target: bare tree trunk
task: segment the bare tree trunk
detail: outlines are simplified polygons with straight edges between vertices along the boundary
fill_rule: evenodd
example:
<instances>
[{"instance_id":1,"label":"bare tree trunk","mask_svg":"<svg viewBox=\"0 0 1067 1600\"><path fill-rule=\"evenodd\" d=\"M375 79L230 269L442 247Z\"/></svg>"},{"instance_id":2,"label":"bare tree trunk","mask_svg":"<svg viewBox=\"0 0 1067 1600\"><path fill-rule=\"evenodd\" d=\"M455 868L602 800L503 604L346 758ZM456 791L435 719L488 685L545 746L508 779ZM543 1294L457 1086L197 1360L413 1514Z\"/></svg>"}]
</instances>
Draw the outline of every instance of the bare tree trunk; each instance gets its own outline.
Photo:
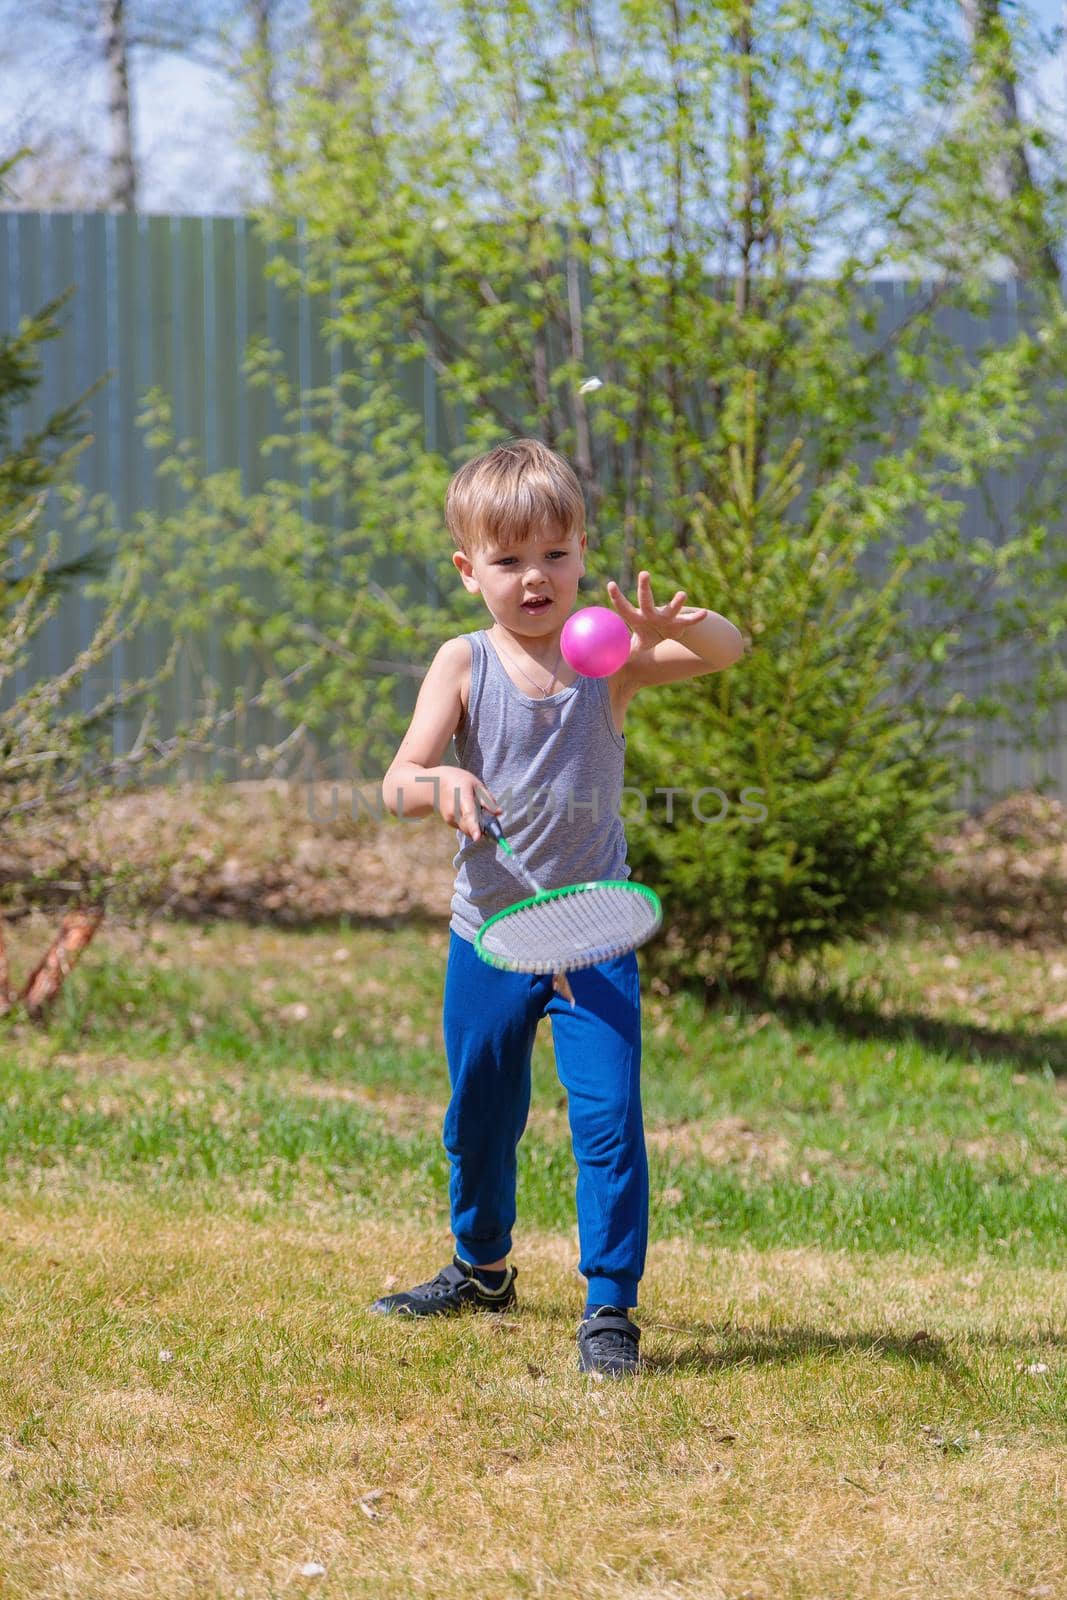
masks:
<instances>
[{"instance_id":1,"label":"bare tree trunk","mask_svg":"<svg viewBox=\"0 0 1067 1600\"><path fill-rule=\"evenodd\" d=\"M735 310L743 315L749 306L751 259L755 244L754 202L755 198L755 181L753 148L756 132L753 104L751 55L753 44L751 0L742 0L741 17L735 36L735 48L740 59L738 68L743 132L743 183L740 252L740 265L735 282Z\"/></svg>"},{"instance_id":2,"label":"bare tree trunk","mask_svg":"<svg viewBox=\"0 0 1067 1600\"><path fill-rule=\"evenodd\" d=\"M595 515L596 478L594 474L588 413L583 396L576 392L574 399L576 434L576 447L575 458L577 474L590 499L591 509ZM585 362L583 319L579 275L579 264L572 246L567 253L567 277L570 347L571 357L580 370Z\"/></svg>"},{"instance_id":3,"label":"bare tree trunk","mask_svg":"<svg viewBox=\"0 0 1067 1600\"><path fill-rule=\"evenodd\" d=\"M1025 145L1020 135L1018 105L1008 39L999 60L990 113L1001 130L1014 136L1010 148L1005 149L995 164L989 178L996 197L1007 202L1036 195L1036 188ZM1043 226L1043 208L1038 205L1036 229L1031 226L1030 237L1013 246L1014 262L1019 277L1030 278L1036 274L1046 285L1059 291L1061 284L1060 262ZM984 46L994 42L996 33L1003 28L999 0L960 0L974 62Z\"/></svg>"},{"instance_id":4,"label":"bare tree trunk","mask_svg":"<svg viewBox=\"0 0 1067 1600\"><path fill-rule=\"evenodd\" d=\"M262 130L266 137L272 190L275 195L281 195L283 178L279 135L279 111L275 75L275 62L272 44L272 7L275 0L252 0L252 7L256 44L253 72L253 92Z\"/></svg>"},{"instance_id":5,"label":"bare tree trunk","mask_svg":"<svg viewBox=\"0 0 1067 1600\"><path fill-rule=\"evenodd\" d=\"M685 454L683 435L685 426L684 405L675 353L679 336L680 322L678 306L679 250L685 256L685 215L684 211L685 163L683 150L685 97L684 76L677 65L683 50L682 25L677 0L671 0L672 39L676 53L672 66L672 87L676 120L671 180L672 202L666 249L667 283L666 317L668 329L666 387L671 416L672 498L674 505L674 537L677 548L683 547L687 536L687 516L684 508L687 498ZM682 274L687 270L683 259Z\"/></svg>"},{"instance_id":6,"label":"bare tree trunk","mask_svg":"<svg viewBox=\"0 0 1067 1600\"><path fill-rule=\"evenodd\" d=\"M743 132L740 255L740 263L735 284L735 308L739 319L752 310L766 315L757 269L757 254L762 252L765 236L766 209L762 207L759 222L756 216L766 162L766 129L760 118L761 96L757 105L753 64L756 46L753 24L753 0L742 0L741 16L734 38L734 46L739 57L738 84ZM752 465L754 483L760 482L769 413L766 394L761 404L755 408ZM765 368L763 359L757 356L755 363L757 372Z\"/></svg>"},{"instance_id":7,"label":"bare tree trunk","mask_svg":"<svg viewBox=\"0 0 1067 1600\"><path fill-rule=\"evenodd\" d=\"M100 15L107 71L108 113L111 149L109 193L105 208L112 211L133 212L137 209L136 176L133 152L124 8L125 0L100 0Z\"/></svg>"}]
</instances>

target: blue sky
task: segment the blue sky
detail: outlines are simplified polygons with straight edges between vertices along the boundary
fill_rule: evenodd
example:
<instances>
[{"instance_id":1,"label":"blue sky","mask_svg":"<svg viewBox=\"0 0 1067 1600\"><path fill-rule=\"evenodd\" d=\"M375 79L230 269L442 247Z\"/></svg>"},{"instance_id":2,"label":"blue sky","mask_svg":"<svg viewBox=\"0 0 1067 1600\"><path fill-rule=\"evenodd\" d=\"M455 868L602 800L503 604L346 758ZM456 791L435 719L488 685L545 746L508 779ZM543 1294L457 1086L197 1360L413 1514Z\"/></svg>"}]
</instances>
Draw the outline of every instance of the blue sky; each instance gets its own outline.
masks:
<instances>
[{"instance_id":1,"label":"blue sky","mask_svg":"<svg viewBox=\"0 0 1067 1600\"><path fill-rule=\"evenodd\" d=\"M146 212L237 213L263 196L255 168L238 146L238 110L230 84L218 74L171 56L141 54L135 61L132 95L140 183L139 208ZM59 36L25 0L18 14L32 21L36 40L22 47L10 32L0 45L0 149L10 149L18 111L31 106L40 125L66 125L87 151L100 154L105 131L103 70L87 71L75 94L56 95L55 71L46 65L42 45ZM1062 48L1055 59L1048 60L1040 76L1038 90L1060 126L1067 134L1067 53ZM1027 9L1044 29L1064 22L1067 0L1030 0Z\"/></svg>"}]
</instances>

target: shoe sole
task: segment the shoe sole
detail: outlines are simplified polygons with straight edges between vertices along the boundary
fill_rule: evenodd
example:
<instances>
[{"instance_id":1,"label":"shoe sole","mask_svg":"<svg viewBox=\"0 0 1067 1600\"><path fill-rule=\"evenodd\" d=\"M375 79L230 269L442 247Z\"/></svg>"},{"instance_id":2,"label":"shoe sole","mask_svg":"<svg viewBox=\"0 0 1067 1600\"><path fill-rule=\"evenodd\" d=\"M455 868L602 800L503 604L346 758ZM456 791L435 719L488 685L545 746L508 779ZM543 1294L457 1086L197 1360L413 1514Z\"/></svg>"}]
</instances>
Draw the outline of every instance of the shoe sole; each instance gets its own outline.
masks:
<instances>
[{"instance_id":1,"label":"shoe sole","mask_svg":"<svg viewBox=\"0 0 1067 1600\"><path fill-rule=\"evenodd\" d=\"M500 1315L518 1310L518 1301L514 1298L505 1305L487 1305L474 1301L465 1302L457 1306L434 1310L417 1310L410 1307L379 1307L375 1302L368 1307L368 1313L383 1316L403 1317L412 1320L431 1320L436 1318L474 1314Z\"/></svg>"},{"instance_id":2,"label":"shoe sole","mask_svg":"<svg viewBox=\"0 0 1067 1600\"><path fill-rule=\"evenodd\" d=\"M578 1369L581 1376L602 1381L606 1379L615 1380L636 1377L643 1371L640 1361L636 1366L613 1369L589 1368L579 1365Z\"/></svg>"}]
</instances>

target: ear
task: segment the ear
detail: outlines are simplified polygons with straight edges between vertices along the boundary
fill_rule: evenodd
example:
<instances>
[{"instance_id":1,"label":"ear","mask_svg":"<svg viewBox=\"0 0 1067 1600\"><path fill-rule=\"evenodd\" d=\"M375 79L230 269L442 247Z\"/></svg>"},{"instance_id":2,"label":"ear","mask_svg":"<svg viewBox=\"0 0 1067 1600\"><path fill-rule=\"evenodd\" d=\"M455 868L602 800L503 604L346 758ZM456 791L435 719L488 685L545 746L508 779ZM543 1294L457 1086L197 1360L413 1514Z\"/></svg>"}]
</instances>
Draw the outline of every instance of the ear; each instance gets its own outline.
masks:
<instances>
[{"instance_id":1,"label":"ear","mask_svg":"<svg viewBox=\"0 0 1067 1600\"><path fill-rule=\"evenodd\" d=\"M476 594L480 593L480 585L474 574L472 565L468 556L463 551L456 551L453 555L452 560L460 574L465 587L469 593Z\"/></svg>"}]
</instances>

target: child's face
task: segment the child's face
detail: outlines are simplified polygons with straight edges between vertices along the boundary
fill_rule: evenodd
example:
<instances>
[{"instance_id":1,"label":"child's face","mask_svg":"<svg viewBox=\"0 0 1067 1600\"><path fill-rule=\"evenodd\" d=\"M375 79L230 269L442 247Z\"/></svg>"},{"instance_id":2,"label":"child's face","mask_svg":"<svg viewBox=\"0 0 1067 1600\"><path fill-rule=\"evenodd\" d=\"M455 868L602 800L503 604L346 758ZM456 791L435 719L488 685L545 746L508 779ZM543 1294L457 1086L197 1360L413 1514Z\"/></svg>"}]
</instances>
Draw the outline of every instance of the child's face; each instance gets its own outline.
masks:
<instances>
[{"instance_id":1,"label":"child's face","mask_svg":"<svg viewBox=\"0 0 1067 1600\"><path fill-rule=\"evenodd\" d=\"M560 631L573 607L580 577L585 573L586 534L560 537L557 529L546 528L506 547L488 546L469 557L458 550L452 557L469 593L481 593L490 612L503 628L532 637ZM536 596L545 597L550 603L536 607L525 604Z\"/></svg>"}]
</instances>

